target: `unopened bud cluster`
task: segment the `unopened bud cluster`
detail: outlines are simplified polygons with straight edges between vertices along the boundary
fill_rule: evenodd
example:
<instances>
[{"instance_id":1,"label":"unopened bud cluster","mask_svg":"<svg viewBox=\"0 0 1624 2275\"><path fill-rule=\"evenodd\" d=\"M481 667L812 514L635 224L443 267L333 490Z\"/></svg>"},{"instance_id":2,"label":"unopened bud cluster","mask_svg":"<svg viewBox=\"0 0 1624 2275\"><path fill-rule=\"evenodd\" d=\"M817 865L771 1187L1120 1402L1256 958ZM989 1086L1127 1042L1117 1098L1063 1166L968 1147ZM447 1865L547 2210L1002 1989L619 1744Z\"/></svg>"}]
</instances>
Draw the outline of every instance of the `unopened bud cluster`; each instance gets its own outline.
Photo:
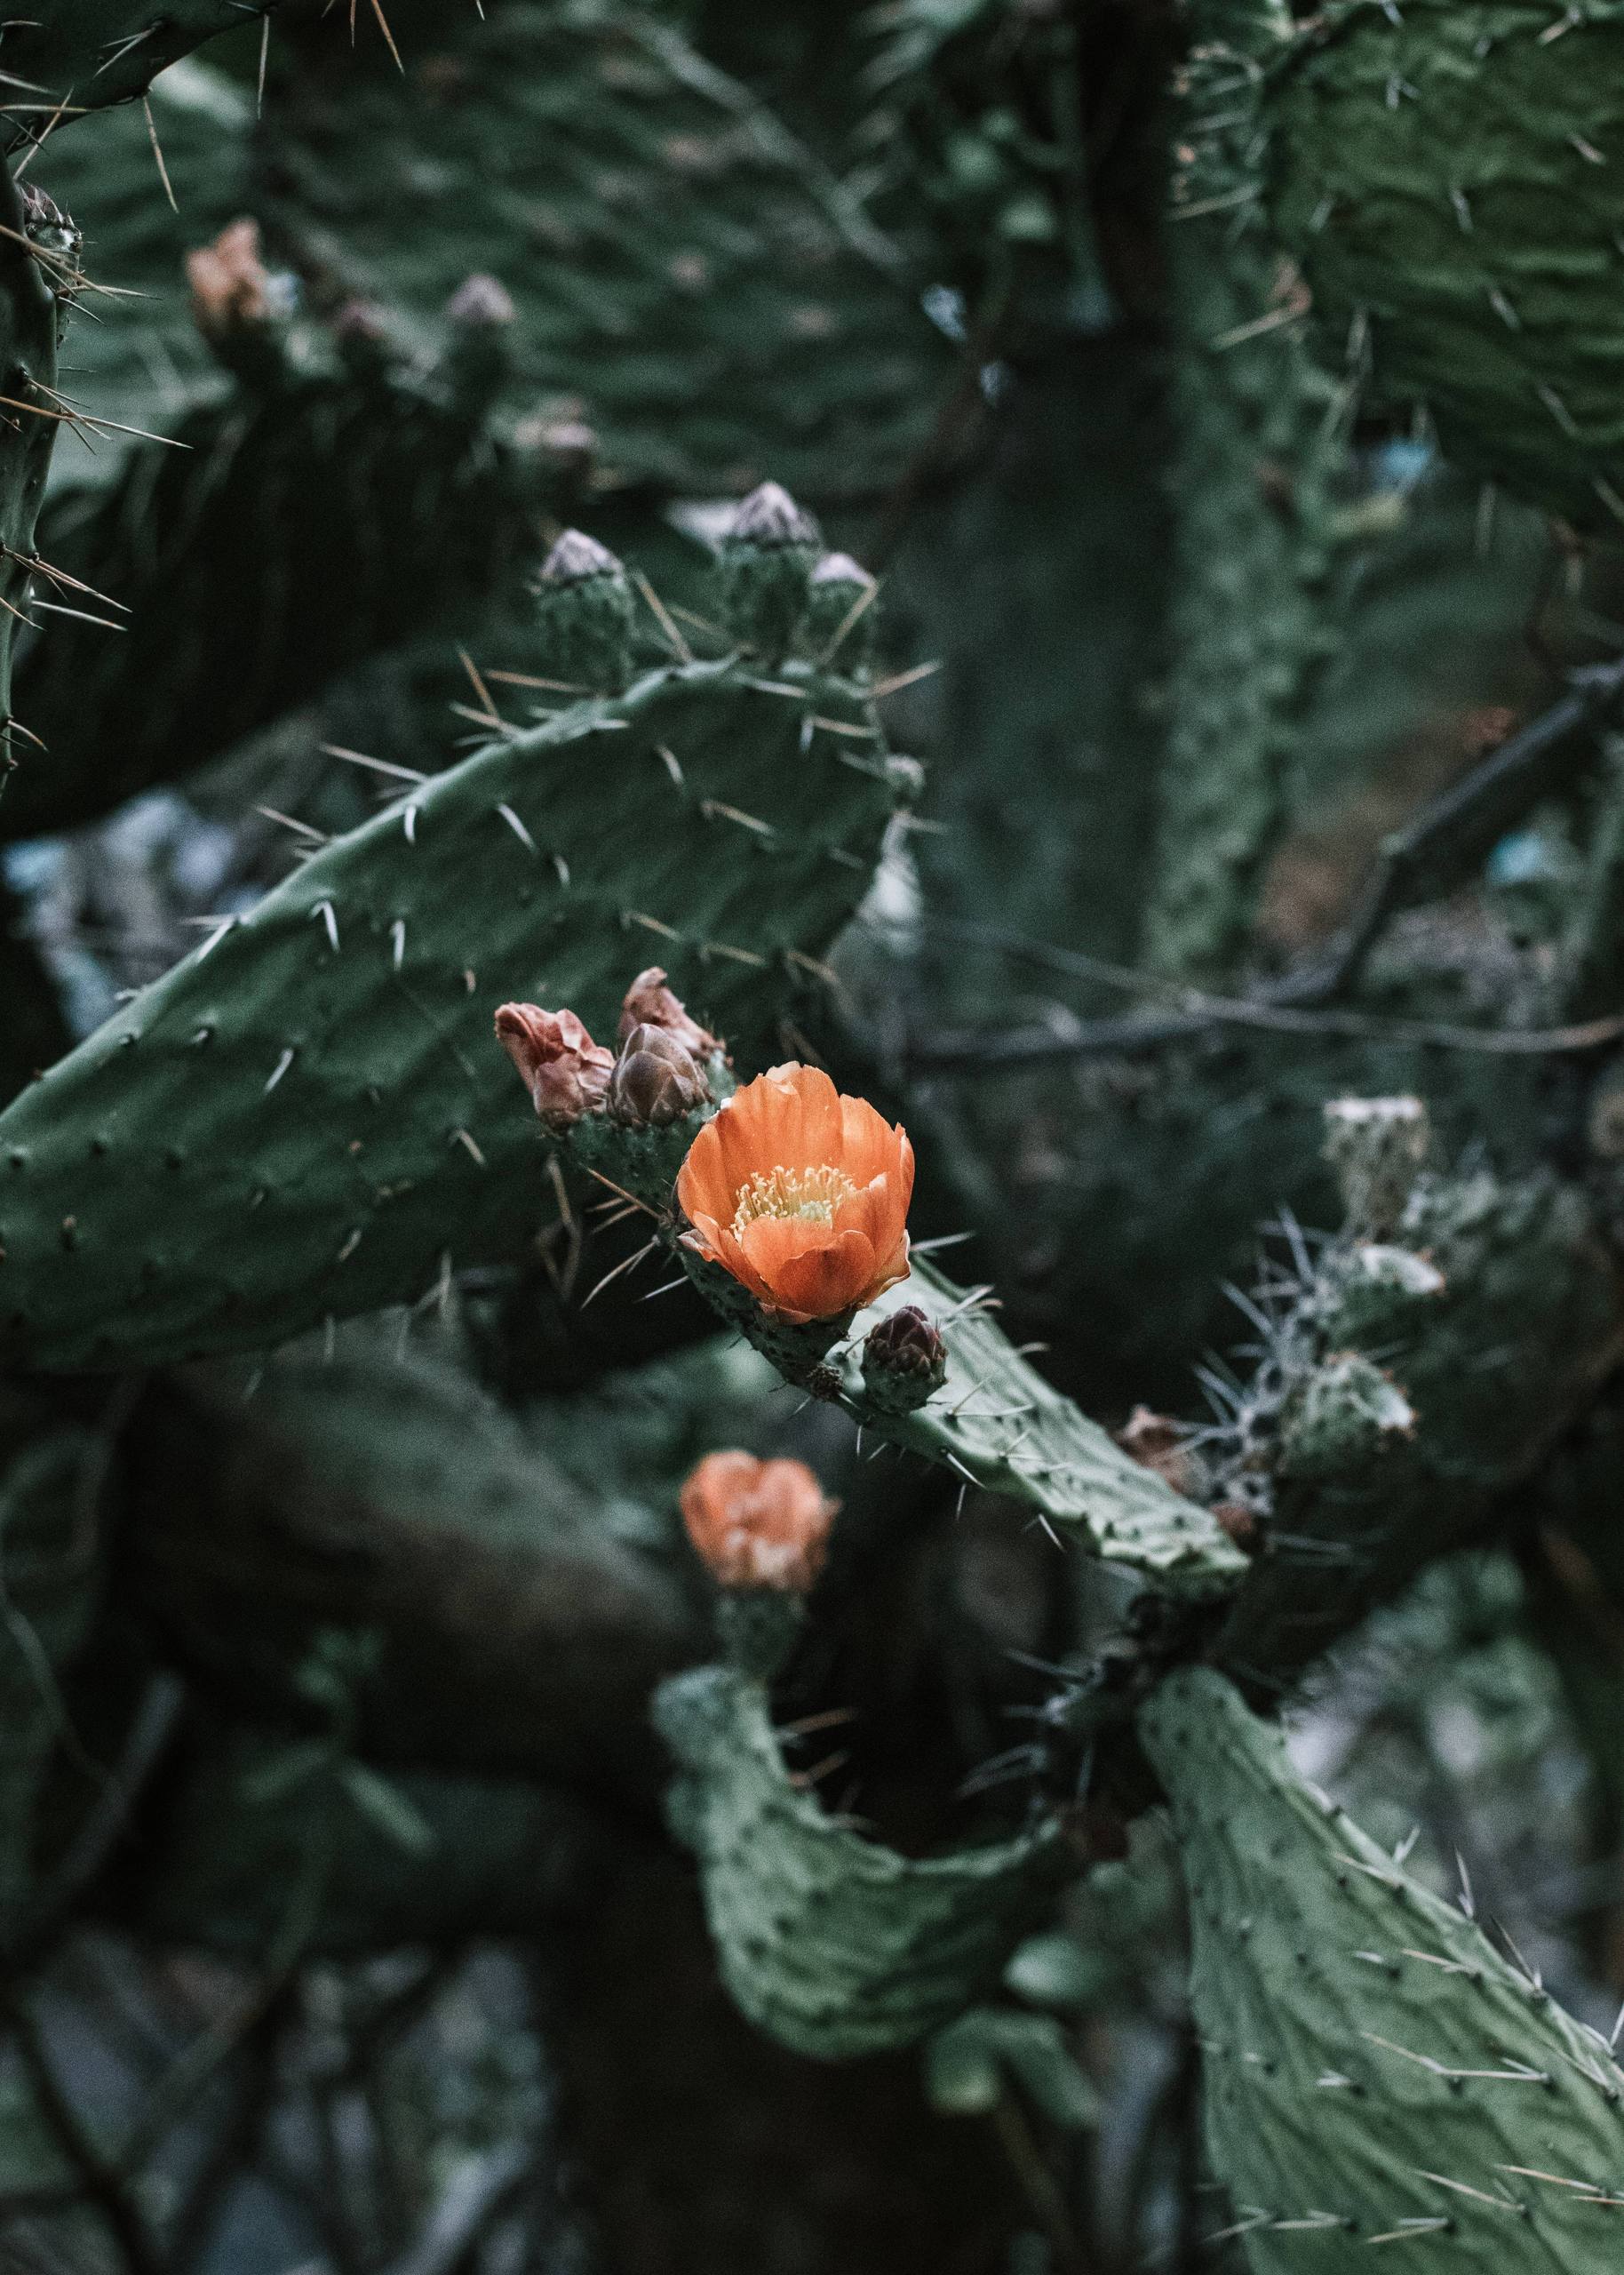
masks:
<instances>
[{"instance_id":1,"label":"unopened bud cluster","mask_svg":"<svg viewBox=\"0 0 1624 2275\"><path fill-rule=\"evenodd\" d=\"M721 1055L720 1042L692 1018L667 984L663 969L652 966L639 975L628 991L618 1023L618 1053L598 1045L576 1013L520 1003L505 1004L496 1013L496 1034L529 1090L537 1114L551 1128L561 1132L600 1112L629 1129L663 1129L711 1104L714 1097L704 1063Z\"/></svg>"},{"instance_id":2,"label":"unopened bud cluster","mask_svg":"<svg viewBox=\"0 0 1624 2275\"><path fill-rule=\"evenodd\" d=\"M869 1401L881 1413L902 1415L915 1410L945 1383L947 1367L946 1345L940 1331L919 1306L908 1305L886 1316L870 1330L863 1344L862 1369Z\"/></svg>"}]
</instances>

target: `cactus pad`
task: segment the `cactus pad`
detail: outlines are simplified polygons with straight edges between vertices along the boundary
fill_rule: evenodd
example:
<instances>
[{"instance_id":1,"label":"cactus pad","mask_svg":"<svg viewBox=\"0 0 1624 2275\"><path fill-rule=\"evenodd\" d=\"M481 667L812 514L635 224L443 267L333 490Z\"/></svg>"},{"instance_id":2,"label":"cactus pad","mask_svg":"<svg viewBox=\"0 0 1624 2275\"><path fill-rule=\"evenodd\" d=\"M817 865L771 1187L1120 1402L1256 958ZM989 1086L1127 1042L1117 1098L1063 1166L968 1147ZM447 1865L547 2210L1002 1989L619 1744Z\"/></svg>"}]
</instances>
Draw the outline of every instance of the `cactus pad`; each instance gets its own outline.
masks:
<instances>
[{"instance_id":1,"label":"cactus pad","mask_svg":"<svg viewBox=\"0 0 1624 2275\"><path fill-rule=\"evenodd\" d=\"M1620 168L1624 166L1624 10L1612 0L1581 0L1567 9L1537 0L1407 0L1403 8L1353 0L1320 15L1273 68L1270 104L1273 219L1301 259L1335 349L1363 331L1375 387L1391 400L1427 404L1450 456L1579 526L1618 530L1624 518L1624 301L1620 296Z\"/></svg>"},{"instance_id":2,"label":"cactus pad","mask_svg":"<svg viewBox=\"0 0 1624 2275\"><path fill-rule=\"evenodd\" d=\"M321 849L243 919L221 923L181 965L137 998L0 1116L0 1340L42 1369L111 1366L277 1342L306 1327L418 1293L452 1262L513 1253L555 1208L545 1173L546 1140L490 1039L493 1007L514 995L567 1002L610 1033L628 971L654 952L705 1014L752 1040L796 974L795 957L816 958L861 898L910 768L885 758L858 690L793 662L770 682L727 662L679 665L642 677L617 699L587 699L409 790L375 818Z\"/></svg>"},{"instance_id":3,"label":"cactus pad","mask_svg":"<svg viewBox=\"0 0 1624 2275\"><path fill-rule=\"evenodd\" d=\"M1411 2245L1405 2264L1450 2271L1495 2268L1503 2275L1600 2275L1617 2265L1624 2128L1624 2077L1602 2039L1572 2020L1535 1982L1508 1965L1472 1921L1416 1882L1294 1771L1278 1733L1253 1716L1221 1676L1200 1670L1169 1679L1141 1713L1141 1736L1169 1796L1191 1905L1193 2021L1203 2048L1207 2151L1230 2197L1254 2275L1353 2275L1380 2244Z\"/></svg>"},{"instance_id":4,"label":"cactus pad","mask_svg":"<svg viewBox=\"0 0 1624 2275\"><path fill-rule=\"evenodd\" d=\"M728 1669L706 1666L675 1678L657 1695L656 1720L682 1768L670 1803L674 1827L700 1859L706 1909L725 1980L742 2009L765 2032L800 2053L827 2060L848 2059L905 2045L952 2020L992 1983L1051 1887L1060 1852L1054 1825L1025 1838L925 1860L906 1859L828 1816L814 1795L792 1784L770 1722L766 1692L756 1683Z\"/></svg>"}]
</instances>

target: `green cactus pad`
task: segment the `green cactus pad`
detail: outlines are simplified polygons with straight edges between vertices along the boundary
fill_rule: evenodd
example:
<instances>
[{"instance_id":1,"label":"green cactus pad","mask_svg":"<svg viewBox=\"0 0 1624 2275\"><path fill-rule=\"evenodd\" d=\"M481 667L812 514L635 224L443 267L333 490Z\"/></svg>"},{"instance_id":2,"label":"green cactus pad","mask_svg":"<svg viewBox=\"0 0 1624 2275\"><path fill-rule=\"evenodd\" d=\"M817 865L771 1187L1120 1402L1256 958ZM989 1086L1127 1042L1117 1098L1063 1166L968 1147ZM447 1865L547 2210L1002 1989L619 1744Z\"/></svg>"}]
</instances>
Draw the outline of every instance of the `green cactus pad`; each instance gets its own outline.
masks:
<instances>
[{"instance_id":1,"label":"green cactus pad","mask_svg":"<svg viewBox=\"0 0 1624 2275\"><path fill-rule=\"evenodd\" d=\"M896 251L819 164L744 88L713 68L650 14L587 0L584 5L506 6L483 22L471 11L408 57L404 81L386 63L359 72L343 56L290 84L267 132L282 191L263 207L356 288L406 311L432 332L448 295L473 271L498 274L518 303L518 363L542 412L590 425L604 459L624 476L699 491L742 491L771 473L812 500L871 495L895 481L929 434L937 390L951 378L952 353L921 313ZM410 220L440 189L432 229Z\"/></svg>"},{"instance_id":2,"label":"green cactus pad","mask_svg":"<svg viewBox=\"0 0 1624 2275\"><path fill-rule=\"evenodd\" d=\"M1582 528L1618 531L1624 521L1624 9L1614 1L1409 0L1401 7L1354 0L1319 15L1270 71L1271 213L1283 236L1301 259L1334 353L1362 329L1374 386L1392 402L1425 403L1452 458Z\"/></svg>"},{"instance_id":3,"label":"green cactus pad","mask_svg":"<svg viewBox=\"0 0 1624 2275\"><path fill-rule=\"evenodd\" d=\"M681 1766L670 1806L674 1828L700 1860L706 1910L725 1982L742 2009L760 2029L798 2052L827 2061L855 2058L908 2044L951 2021L997 1978L1011 1950L1050 1892L1063 1856L1054 1824L1023 1839L923 1860L907 1859L828 1816L814 1795L791 1783L761 1686L728 1669L706 1666L674 1678L656 1696L656 1721Z\"/></svg>"},{"instance_id":4,"label":"green cactus pad","mask_svg":"<svg viewBox=\"0 0 1624 2275\"><path fill-rule=\"evenodd\" d=\"M142 95L159 73L206 41L273 11L278 0L38 0L27 15L0 26L0 70L5 74L5 101L0 105L0 139L8 149L35 138L60 102L64 118L130 102Z\"/></svg>"},{"instance_id":5,"label":"green cactus pad","mask_svg":"<svg viewBox=\"0 0 1624 2275\"><path fill-rule=\"evenodd\" d=\"M48 747L31 754L0 818L5 834L26 837L77 826L158 781L179 778L312 694L338 671L434 627L466 621L492 588L513 588L530 554L545 476L534 462L498 440L482 402L461 399L444 374L337 368L330 352L313 369L267 342L264 379L196 405L171 431L179 449L145 441L125 453L113 478L53 496L42 520L42 549L53 563L113 604L69 595L100 623L53 617L18 669L17 713Z\"/></svg>"},{"instance_id":6,"label":"green cactus pad","mask_svg":"<svg viewBox=\"0 0 1624 2275\"><path fill-rule=\"evenodd\" d=\"M1624 2076L1602 2038L1572 2020L1533 1980L1510 1968L1471 1920L1420 1885L1294 1771L1278 1732L1252 1715L1221 1676L1198 1670L1170 1678L1142 1711L1140 1734L1168 1795L1190 1902L1193 2022L1203 2048L1206 2146L1256 2275L1354 2275L1384 2243L1404 2266L1507 2275L1602 2275L1617 2267L1624 2155Z\"/></svg>"},{"instance_id":7,"label":"green cactus pad","mask_svg":"<svg viewBox=\"0 0 1624 2275\"><path fill-rule=\"evenodd\" d=\"M84 232L84 267L98 290L90 298L94 318L77 326L66 388L77 407L123 427L171 435L176 419L201 398L224 391L223 378L191 320L183 258L251 209L250 141L255 126L253 93L203 62L187 60L165 71L149 92L147 109L139 102L98 117L80 133L53 132L24 179L36 180ZM96 486L115 477L132 439L115 430L91 437L94 449L64 436L52 469L52 485ZM154 138L163 158L160 176ZM164 194L166 175L176 204Z\"/></svg>"},{"instance_id":8,"label":"green cactus pad","mask_svg":"<svg viewBox=\"0 0 1624 2275\"><path fill-rule=\"evenodd\" d=\"M909 1277L864 1312L840 1370L841 1393L851 1412L896 1442L946 1464L970 1482L1023 1500L1086 1544L1092 1553L1143 1572L1174 1592L1199 1595L1231 1589L1246 1569L1246 1561L1206 1510L1182 1498L1155 1472L1134 1461L1013 1349L992 1317L925 1259L918 1258ZM942 1331L947 1352L947 1378L924 1405L900 1417L874 1406L862 1376L862 1338L869 1325L911 1303L920 1305Z\"/></svg>"},{"instance_id":9,"label":"green cactus pad","mask_svg":"<svg viewBox=\"0 0 1624 2275\"><path fill-rule=\"evenodd\" d=\"M274 1343L313 1324L412 1296L453 1263L514 1253L557 1209L545 1172L549 1143L490 1034L495 1006L515 996L569 1006L611 1039L623 989L641 963L657 956L702 1014L747 1046L860 899L912 767L887 758L860 690L792 661L769 682L734 663L679 665L645 676L619 698L586 700L409 790L375 818L321 849L243 919L224 925L0 1115L0 1344L41 1369L101 1368Z\"/></svg>"},{"instance_id":10,"label":"green cactus pad","mask_svg":"<svg viewBox=\"0 0 1624 2275\"><path fill-rule=\"evenodd\" d=\"M1178 448L1170 486L1175 516L1169 738L1162 776L1158 875L1145 925L1150 960L1166 970L1209 970L1232 964L1247 945L1265 866L1286 826L1288 778L1321 674L1337 643L1333 596L1334 479L1344 465L1351 390L1341 394L1318 366L1305 338L1295 279L1259 207L1261 67L1237 50L1214 46L1192 57L1178 136L1184 156L1171 211L1169 242L1179 350L1173 392Z\"/></svg>"}]
</instances>

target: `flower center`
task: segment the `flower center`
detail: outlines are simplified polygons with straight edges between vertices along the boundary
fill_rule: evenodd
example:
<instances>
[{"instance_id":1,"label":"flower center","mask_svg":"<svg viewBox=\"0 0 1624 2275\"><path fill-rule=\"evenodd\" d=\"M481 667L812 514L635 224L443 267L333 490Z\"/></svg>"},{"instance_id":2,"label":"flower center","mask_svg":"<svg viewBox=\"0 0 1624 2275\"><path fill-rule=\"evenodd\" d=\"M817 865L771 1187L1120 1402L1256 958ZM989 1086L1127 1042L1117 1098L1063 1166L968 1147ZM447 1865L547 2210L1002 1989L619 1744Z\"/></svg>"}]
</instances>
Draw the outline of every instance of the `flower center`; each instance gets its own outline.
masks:
<instances>
[{"instance_id":1,"label":"flower center","mask_svg":"<svg viewBox=\"0 0 1624 2275\"><path fill-rule=\"evenodd\" d=\"M820 1167L792 1169L780 1166L754 1175L738 1190L731 1233L740 1238L749 1225L764 1217L812 1221L832 1225L836 1208L856 1196L857 1188L845 1171L834 1164Z\"/></svg>"}]
</instances>

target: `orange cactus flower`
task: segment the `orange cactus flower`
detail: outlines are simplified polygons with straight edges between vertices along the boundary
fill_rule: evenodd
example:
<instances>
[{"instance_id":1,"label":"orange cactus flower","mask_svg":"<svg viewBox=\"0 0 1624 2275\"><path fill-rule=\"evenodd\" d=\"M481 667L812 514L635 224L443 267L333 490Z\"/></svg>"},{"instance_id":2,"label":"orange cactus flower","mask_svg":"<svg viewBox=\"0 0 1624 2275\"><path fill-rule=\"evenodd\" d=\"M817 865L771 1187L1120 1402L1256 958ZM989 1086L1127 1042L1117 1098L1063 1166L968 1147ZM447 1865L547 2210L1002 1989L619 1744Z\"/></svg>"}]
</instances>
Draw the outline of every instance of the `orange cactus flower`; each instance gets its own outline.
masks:
<instances>
[{"instance_id":1,"label":"orange cactus flower","mask_svg":"<svg viewBox=\"0 0 1624 2275\"><path fill-rule=\"evenodd\" d=\"M868 1101L840 1094L822 1071L787 1063L741 1088L697 1136L677 1179L677 1197L692 1226L686 1243L730 1273L769 1313L792 1323L832 1319L865 1305L907 1275L910 1268L905 1221L914 1178L914 1154L904 1130L888 1124Z\"/></svg>"},{"instance_id":2,"label":"orange cactus flower","mask_svg":"<svg viewBox=\"0 0 1624 2275\"><path fill-rule=\"evenodd\" d=\"M795 1458L760 1459L740 1449L712 1452L699 1462L681 1489L680 1506L690 1540L718 1584L725 1587L758 1587L801 1593L810 1590L823 1566L830 1529L840 1505L825 1498L816 1474Z\"/></svg>"}]
</instances>

